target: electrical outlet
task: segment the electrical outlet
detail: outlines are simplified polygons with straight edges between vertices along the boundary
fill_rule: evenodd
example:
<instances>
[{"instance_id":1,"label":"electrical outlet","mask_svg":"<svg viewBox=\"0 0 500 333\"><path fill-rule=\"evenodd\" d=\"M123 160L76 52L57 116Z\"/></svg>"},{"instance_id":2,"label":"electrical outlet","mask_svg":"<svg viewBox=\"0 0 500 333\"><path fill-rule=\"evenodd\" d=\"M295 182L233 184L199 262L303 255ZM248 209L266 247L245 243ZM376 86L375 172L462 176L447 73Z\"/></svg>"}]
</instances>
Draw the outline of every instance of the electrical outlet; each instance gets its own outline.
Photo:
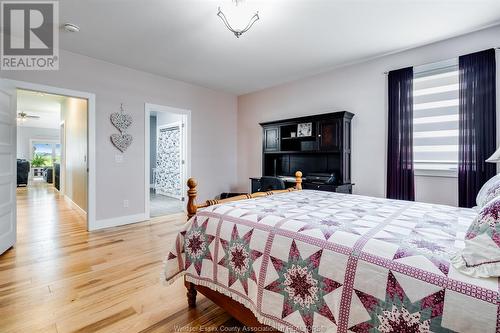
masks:
<instances>
[{"instance_id":1,"label":"electrical outlet","mask_svg":"<svg viewBox=\"0 0 500 333\"><path fill-rule=\"evenodd\" d=\"M127 199L125 200L123 200L123 207L125 208L129 208L129 200Z\"/></svg>"}]
</instances>

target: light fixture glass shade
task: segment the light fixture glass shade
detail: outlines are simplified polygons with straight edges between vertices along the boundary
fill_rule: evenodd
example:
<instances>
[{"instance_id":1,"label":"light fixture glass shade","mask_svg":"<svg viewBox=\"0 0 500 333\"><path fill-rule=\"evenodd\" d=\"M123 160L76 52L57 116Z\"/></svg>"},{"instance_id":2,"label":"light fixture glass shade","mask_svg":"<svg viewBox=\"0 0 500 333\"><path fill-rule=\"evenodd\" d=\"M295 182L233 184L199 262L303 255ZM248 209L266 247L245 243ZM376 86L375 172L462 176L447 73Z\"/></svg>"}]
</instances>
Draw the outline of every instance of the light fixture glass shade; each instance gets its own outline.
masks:
<instances>
[{"instance_id":1,"label":"light fixture glass shade","mask_svg":"<svg viewBox=\"0 0 500 333\"><path fill-rule=\"evenodd\" d=\"M500 146L486 161L486 162L493 163L500 163Z\"/></svg>"},{"instance_id":2,"label":"light fixture glass shade","mask_svg":"<svg viewBox=\"0 0 500 333\"><path fill-rule=\"evenodd\" d=\"M220 5L218 9L217 15L223 22L227 29L230 31L238 38L252 27L256 21L260 20L259 14L254 5L250 6L243 0L231 0L232 4L224 7L224 11ZM229 0L225 1L229 3Z\"/></svg>"}]
</instances>

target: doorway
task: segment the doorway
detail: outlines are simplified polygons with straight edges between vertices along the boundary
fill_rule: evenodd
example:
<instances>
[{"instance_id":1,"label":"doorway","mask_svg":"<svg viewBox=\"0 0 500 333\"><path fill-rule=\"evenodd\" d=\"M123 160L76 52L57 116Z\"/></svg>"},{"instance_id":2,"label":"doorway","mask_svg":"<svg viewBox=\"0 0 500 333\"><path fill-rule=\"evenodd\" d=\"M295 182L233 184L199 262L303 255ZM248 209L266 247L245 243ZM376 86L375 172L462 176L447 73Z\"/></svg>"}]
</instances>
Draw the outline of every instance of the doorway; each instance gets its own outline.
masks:
<instances>
[{"instance_id":1,"label":"doorway","mask_svg":"<svg viewBox=\"0 0 500 333\"><path fill-rule=\"evenodd\" d=\"M82 216L77 221L85 221L83 227L87 229L88 191L88 99L48 93L40 91L17 89L17 135L16 139L17 145L16 159L17 169L17 181L16 198L24 203L18 213L24 216L27 211L30 216L46 217L46 224L57 223L60 211L67 210L74 210ZM25 230L30 222L20 218L19 222ZM55 203L52 207L45 209L39 202Z\"/></svg>"},{"instance_id":2,"label":"doorway","mask_svg":"<svg viewBox=\"0 0 500 333\"><path fill-rule=\"evenodd\" d=\"M17 239L25 237L27 230L38 228L39 236L46 237L52 232L57 232L61 226L55 223L46 226L40 221L44 216L46 221L57 221L71 212L76 214L70 220L78 219L82 230L92 230L96 228L95 223L95 95L83 92L20 81L0 79L0 126L4 135L0 135L0 159L4 167L1 171L0 188L0 253L13 246ZM76 170L62 165L65 155L65 150L61 145L69 145L69 141L62 143L60 132L61 119L67 123L79 124L76 128L65 127L66 136L72 136L72 148L76 142L82 143L72 150L72 157L77 159ZM61 188L61 169L72 176L71 182L66 176L65 188ZM72 208L59 210L59 203ZM18 221L24 224L18 232ZM40 101L45 98L49 100L46 104ZM41 215L44 211L49 215ZM30 234L29 237L38 235Z\"/></svg>"},{"instance_id":3,"label":"doorway","mask_svg":"<svg viewBox=\"0 0 500 333\"><path fill-rule=\"evenodd\" d=\"M145 111L146 135L145 139L146 163L145 167L146 171L146 216L152 218L177 213L184 211L184 206L189 160L188 147L190 111L164 106L146 104Z\"/></svg>"}]
</instances>

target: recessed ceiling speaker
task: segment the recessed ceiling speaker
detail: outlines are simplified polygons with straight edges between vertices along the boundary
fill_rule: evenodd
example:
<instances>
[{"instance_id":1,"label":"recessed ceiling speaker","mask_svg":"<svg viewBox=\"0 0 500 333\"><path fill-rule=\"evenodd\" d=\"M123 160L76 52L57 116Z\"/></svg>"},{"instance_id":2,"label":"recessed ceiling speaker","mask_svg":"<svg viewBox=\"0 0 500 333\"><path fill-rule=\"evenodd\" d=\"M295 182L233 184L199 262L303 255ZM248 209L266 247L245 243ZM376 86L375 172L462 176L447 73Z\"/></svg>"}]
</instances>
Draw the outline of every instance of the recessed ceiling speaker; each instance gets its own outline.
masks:
<instances>
[{"instance_id":1,"label":"recessed ceiling speaker","mask_svg":"<svg viewBox=\"0 0 500 333\"><path fill-rule=\"evenodd\" d=\"M70 23L66 23L62 25L65 31L75 33L80 31L80 29L77 25Z\"/></svg>"}]
</instances>

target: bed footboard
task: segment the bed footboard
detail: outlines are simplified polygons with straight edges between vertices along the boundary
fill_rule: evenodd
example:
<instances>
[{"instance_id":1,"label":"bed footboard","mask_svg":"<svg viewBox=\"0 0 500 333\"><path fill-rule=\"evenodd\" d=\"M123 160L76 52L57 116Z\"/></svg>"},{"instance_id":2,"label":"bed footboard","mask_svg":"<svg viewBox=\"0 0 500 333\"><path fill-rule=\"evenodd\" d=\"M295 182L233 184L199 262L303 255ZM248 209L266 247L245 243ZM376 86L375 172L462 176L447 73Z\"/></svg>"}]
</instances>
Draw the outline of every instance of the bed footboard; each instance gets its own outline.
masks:
<instances>
[{"instance_id":1,"label":"bed footboard","mask_svg":"<svg viewBox=\"0 0 500 333\"><path fill-rule=\"evenodd\" d=\"M188 189L187 193L188 199L187 206L187 210L188 220L196 214L197 209L206 207L218 204L241 200L261 197L275 194L289 192L293 191L302 190L302 172L298 170L295 174L295 186L291 188L283 190L278 190L263 192L256 192L254 193L241 195L220 200L208 200L201 204L196 204L197 192L197 182L195 178L189 178L187 182Z\"/></svg>"},{"instance_id":2,"label":"bed footboard","mask_svg":"<svg viewBox=\"0 0 500 333\"><path fill-rule=\"evenodd\" d=\"M197 190L197 181L193 178L189 178L187 182L188 189L187 194L188 198L187 207L187 212L188 220L195 215L198 209L218 204L241 200L255 198L282 193L302 190L302 172L298 170L295 174L295 186L289 189L264 192L257 192L250 194L241 195L221 200L208 200L201 204L196 204ZM214 291L208 292L208 288L197 286L194 284L185 280L185 285L187 289L187 294L188 306L191 308L196 307L196 302L197 290L218 305L227 310L226 308L226 304L220 304L222 299L224 303L228 302L227 297ZM232 301L241 308L233 314L233 311L227 311L241 322L244 323L248 319L241 319L237 317L237 313L245 313L246 317L251 312L240 304ZM252 324L259 323L256 319L252 322Z\"/></svg>"}]
</instances>

